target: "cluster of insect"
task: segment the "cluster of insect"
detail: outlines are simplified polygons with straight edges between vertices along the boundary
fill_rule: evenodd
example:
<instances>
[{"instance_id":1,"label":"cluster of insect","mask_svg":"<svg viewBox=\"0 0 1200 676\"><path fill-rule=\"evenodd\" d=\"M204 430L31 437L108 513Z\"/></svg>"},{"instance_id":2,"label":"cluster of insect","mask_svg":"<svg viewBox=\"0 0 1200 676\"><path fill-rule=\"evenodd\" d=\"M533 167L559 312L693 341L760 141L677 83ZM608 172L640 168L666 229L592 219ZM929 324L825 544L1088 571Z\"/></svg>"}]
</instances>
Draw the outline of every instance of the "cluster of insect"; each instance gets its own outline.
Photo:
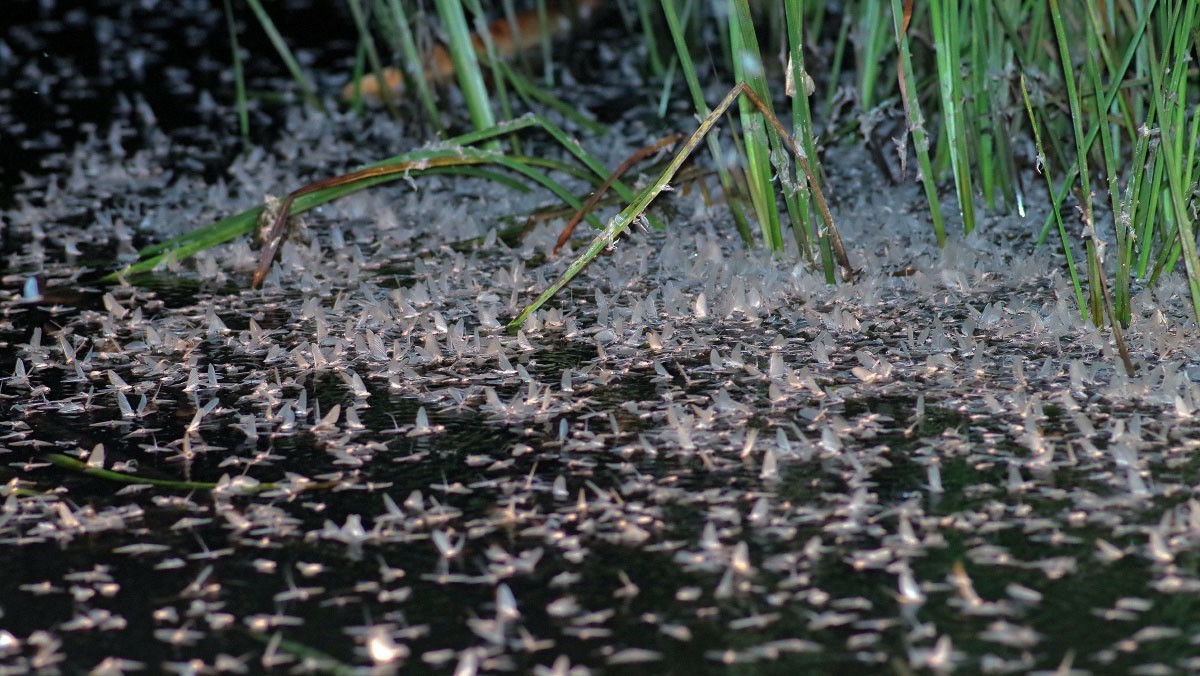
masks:
<instances>
[{"instance_id":1,"label":"cluster of insect","mask_svg":"<svg viewBox=\"0 0 1200 676\"><path fill-rule=\"evenodd\" d=\"M551 257L536 267L520 262L552 248L556 232L539 228L519 247L460 253L443 244L486 231L471 207L489 199L468 181L361 195L312 218L311 242L288 241L262 292L239 292L227 280L255 264L248 242L208 255L179 273L201 290L122 286L60 299L21 276L4 280L15 291L0 317L0 348L8 373L1 388L0 457L5 464L0 593L0 664L6 673L91 670L95 673L356 669L583 674L623 665L691 665L697 672L732 664L787 660L817 669L853 661L873 669L897 659L915 669L1014 672L1042 669L1200 669L1188 649L1198 635L1163 619L1173 596L1200 589L1193 558L1200 525L1192 415L1200 399L1194 355L1171 315L1141 316L1128 333L1144 368L1134 377L1117 368L1106 337L1081 323L1063 286L1041 256L971 239L939 251L876 202L840 220L866 271L854 284L831 287L803 267L765 259L721 235L718 211L695 210L686 226L641 236L601 258L574 287L509 337L502 326L566 261ZM1079 588L1094 587L1087 614L1069 621L1094 628L1094 637L1060 640L1053 606L1080 608ZM46 230L25 255L33 258L92 235ZM15 221L71 202L60 200L7 213ZM108 188L94 172L77 199Z\"/></svg>"}]
</instances>

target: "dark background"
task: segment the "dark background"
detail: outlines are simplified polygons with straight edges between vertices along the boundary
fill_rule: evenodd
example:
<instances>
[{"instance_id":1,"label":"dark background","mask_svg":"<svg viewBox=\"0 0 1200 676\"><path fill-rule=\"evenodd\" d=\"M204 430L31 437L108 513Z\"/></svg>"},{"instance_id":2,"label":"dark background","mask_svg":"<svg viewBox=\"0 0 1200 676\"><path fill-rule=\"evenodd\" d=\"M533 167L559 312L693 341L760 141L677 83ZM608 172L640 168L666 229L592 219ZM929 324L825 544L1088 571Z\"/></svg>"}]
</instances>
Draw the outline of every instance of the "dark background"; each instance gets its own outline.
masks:
<instances>
[{"instance_id":1,"label":"dark background","mask_svg":"<svg viewBox=\"0 0 1200 676\"><path fill-rule=\"evenodd\" d=\"M90 133L104 135L115 122L123 122L122 144L135 144L153 128L167 135L173 144L196 146L183 154L189 169L212 173L240 148L237 121L230 106L234 97L232 57L223 3L218 0L94 0L79 2L9 0L5 4L0 40L0 209L11 204L23 173L42 174L56 170L55 154L69 150ZM269 13L305 66L319 65L326 73L353 57L353 24L340 3L311 0L266 3ZM292 91L273 48L244 2L233 2L249 88L253 93L276 92L283 97L272 102L257 95L251 99L251 134L260 139L274 130L281 106Z\"/></svg>"}]
</instances>

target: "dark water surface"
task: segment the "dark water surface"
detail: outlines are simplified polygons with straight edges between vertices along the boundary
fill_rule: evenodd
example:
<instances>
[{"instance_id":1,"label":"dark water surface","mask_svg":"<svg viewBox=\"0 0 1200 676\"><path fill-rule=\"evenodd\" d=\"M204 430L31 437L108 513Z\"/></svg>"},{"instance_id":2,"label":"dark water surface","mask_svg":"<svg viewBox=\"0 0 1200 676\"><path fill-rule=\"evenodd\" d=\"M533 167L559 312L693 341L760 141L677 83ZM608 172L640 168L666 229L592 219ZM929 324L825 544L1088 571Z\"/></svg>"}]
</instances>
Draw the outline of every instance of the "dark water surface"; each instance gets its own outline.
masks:
<instances>
[{"instance_id":1,"label":"dark water surface","mask_svg":"<svg viewBox=\"0 0 1200 676\"><path fill-rule=\"evenodd\" d=\"M1200 669L1198 464L1195 457L1198 357L1171 280L1129 330L1140 371L1124 375L1106 338L1078 321L1051 253L1026 251L1016 219L996 219L991 233L933 248L927 225L910 215L920 196L906 187L875 195L850 149L828 154L843 232L867 274L856 284L831 289L801 266L763 259L734 242L724 215L679 197L666 212L675 228L623 241L514 338L499 327L569 262L545 255L557 232L544 226L513 248L458 252L446 245L488 233L499 217L541 205L476 182L436 179L370 192L306 217L310 242L288 243L263 292L245 291L255 245L241 241L127 288L88 281L139 245L220 217L340 169L419 145L420 124L312 113L258 98L252 148L236 139L223 16L208 3L95 2L73 10L52 2L17 2L0 48L5 301L0 308L0 669L6 673L240 672L555 673L1080 673L1186 673ZM337 92L354 49L345 10L292 1L275 18L310 57L324 94ZM290 95L268 48L245 12L252 87ZM216 489L128 485L51 464L55 453L143 479L219 483ZM637 123L615 122L613 137L587 140L618 158L640 142ZM17 302L30 274L58 285L41 305Z\"/></svg>"}]
</instances>

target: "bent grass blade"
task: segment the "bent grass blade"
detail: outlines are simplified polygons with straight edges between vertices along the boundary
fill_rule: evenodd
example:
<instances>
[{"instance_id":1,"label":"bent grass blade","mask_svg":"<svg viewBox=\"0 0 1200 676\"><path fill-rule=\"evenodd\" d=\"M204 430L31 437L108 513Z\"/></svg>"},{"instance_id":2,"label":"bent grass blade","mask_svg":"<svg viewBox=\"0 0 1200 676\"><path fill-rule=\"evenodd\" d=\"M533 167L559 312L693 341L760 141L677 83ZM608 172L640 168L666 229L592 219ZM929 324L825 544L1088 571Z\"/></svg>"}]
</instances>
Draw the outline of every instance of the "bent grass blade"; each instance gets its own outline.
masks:
<instances>
[{"instance_id":1,"label":"bent grass blade","mask_svg":"<svg viewBox=\"0 0 1200 676\"><path fill-rule=\"evenodd\" d=\"M500 161L500 157L477 156L467 153L465 149L431 153L421 158L384 166L371 167L312 183L288 194L281 203L274 217L261 251L259 261L251 283L252 288L259 288L269 270L285 234L288 219L293 212L293 206L298 198L340 188L349 187L362 188L428 169L455 166L459 167L486 163L490 160Z\"/></svg>"},{"instance_id":2,"label":"bent grass blade","mask_svg":"<svg viewBox=\"0 0 1200 676\"><path fill-rule=\"evenodd\" d=\"M585 175L598 185L610 172L560 128L541 116L528 115L484 130L472 132L450 139L441 147L416 151L395 156L370 165L356 172L307 185L291 193L284 200L276 221L285 222L286 217L304 212L355 192L423 172L470 171L481 165L499 165L542 185L575 210L582 205L572 194L536 167L545 163L540 160L481 150L468 146L532 128L547 132L586 169ZM153 270L173 260L180 260L253 231L265 207L258 205L178 237L138 251L139 260L102 278L101 282L114 283ZM618 180L611 188L624 200L634 199L635 192ZM598 229L604 226L598 219L589 216L588 221ZM488 178L499 178L498 174L489 174Z\"/></svg>"},{"instance_id":3,"label":"bent grass blade","mask_svg":"<svg viewBox=\"0 0 1200 676\"><path fill-rule=\"evenodd\" d=\"M579 222L594 208L617 180L636 164L646 158L654 155L672 146L682 138L682 134L672 134L636 151L619 165L605 181L588 199L563 228L552 250L552 254L557 254L560 250L569 240Z\"/></svg>"},{"instance_id":4,"label":"bent grass blade","mask_svg":"<svg viewBox=\"0 0 1200 676\"><path fill-rule=\"evenodd\" d=\"M430 169L446 167L459 167L482 164L497 164L541 184L561 199L576 208L580 208L581 204L571 193L531 165L506 155L469 148L454 148L428 153L422 159L370 167L310 184L290 193L283 201L265 240L257 268L251 283L252 288L259 288L270 268L285 233L287 220L293 212L292 206L300 198L321 193L328 190L348 187L357 190L394 180Z\"/></svg>"},{"instance_id":5,"label":"bent grass blade","mask_svg":"<svg viewBox=\"0 0 1200 676\"><path fill-rule=\"evenodd\" d=\"M720 118L739 97L746 97L759 111L767 121L771 129L795 157L810 184L814 201L826 227L818 236L827 237L847 281L858 273L851 265L825 199L806 156L779 121L746 83L740 82L731 89L717 106L702 121L697 129L688 139L657 180L642 191L635 200L613 218L585 251L571 263L565 272L530 305L508 324L507 330L514 333L530 316L576 276L582 269L604 250L614 245L616 238L627 230L631 224L641 217L652 201L667 188L671 180Z\"/></svg>"}]
</instances>

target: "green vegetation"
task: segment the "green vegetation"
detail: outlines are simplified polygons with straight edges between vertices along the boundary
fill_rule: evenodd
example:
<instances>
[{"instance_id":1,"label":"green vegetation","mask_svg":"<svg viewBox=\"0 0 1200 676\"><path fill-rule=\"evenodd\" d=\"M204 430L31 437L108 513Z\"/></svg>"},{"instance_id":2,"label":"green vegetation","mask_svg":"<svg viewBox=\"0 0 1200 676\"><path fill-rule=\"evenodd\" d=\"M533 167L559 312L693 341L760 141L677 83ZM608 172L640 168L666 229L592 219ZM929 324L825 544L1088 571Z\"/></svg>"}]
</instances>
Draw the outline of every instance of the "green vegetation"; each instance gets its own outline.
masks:
<instances>
[{"instance_id":1,"label":"green vegetation","mask_svg":"<svg viewBox=\"0 0 1200 676\"><path fill-rule=\"evenodd\" d=\"M784 252L783 227L790 227L801 256L836 284L838 265L849 268L821 194L839 189L825 184L816 150L845 142L892 149L884 119L901 125L908 132L895 140L902 168L912 155L917 164L899 179L922 181L932 230L940 245L947 237L943 208L953 208L965 234L984 224L983 215L1026 211L1026 190L1044 177L1051 196L1048 220L1031 227L1029 236L1040 245L1055 231L1082 317L1117 332L1131 320L1131 293L1175 271L1186 273L1194 315L1200 318L1200 267L1195 240L1200 194L1200 0L1103 0L1089 4L1019 0L847 1L832 15L825 3L671 0L611 2L647 52L647 78L658 78L666 89L681 79L703 124L658 180L637 195L617 183L617 192L628 204L601 232L565 275L513 324L518 324L637 218L716 120L706 102L738 81L746 84L734 121L738 163L727 163L717 133L705 137L738 231L746 242L777 256ZM518 47L516 6L506 0L501 17L485 15L478 0L439 0L436 4L456 80L484 149L464 150L463 136L451 142L464 167L485 162L549 190L574 207L581 202L547 173L567 168L545 167L523 154L512 132L527 126L552 127L541 117L513 119L516 93L527 109L570 108L505 62ZM377 43L394 47L390 57L406 74L404 92L386 86L378 95L391 108L404 96L421 102L435 131L445 128L428 83L450 78L417 56L412 12L403 0L347 0L359 32L359 67L351 105L362 107L366 83L387 81ZM391 178L427 158L417 152L294 192L291 213ZM182 255L251 230L261 206L189 237L146 251L146 261L124 272L131 273L162 262L149 256ZM322 105L261 4L249 0L258 25L267 32L306 102ZM551 133L580 160L594 186L609 173L558 132ZM550 27L558 10L570 16L579 2L559 7L541 0L534 9L539 27ZM716 64L693 61L717 38L724 48ZM773 122L775 105L790 100L785 129ZM768 67L776 54L788 55L783 73ZM664 29L673 41L672 52L655 33ZM548 57L549 29L538 42ZM577 119L591 134L603 132ZM677 85L668 96L686 95Z\"/></svg>"},{"instance_id":2,"label":"green vegetation","mask_svg":"<svg viewBox=\"0 0 1200 676\"><path fill-rule=\"evenodd\" d=\"M319 181L295 190L283 199L277 212L269 214L265 205L256 206L179 237L139 251L139 261L107 276L104 281L114 282L120 278L149 271L252 232L265 214L270 223L264 260L269 265L282 236L287 217L303 212L344 196L384 183L428 173L445 173L446 168L454 168L457 173L478 175L508 185L508 178L502 174L477 172L480 165L496 165L543 187L577 210L582 203L541 169L548 168L600 184L608 174L600 162L570 140L566 133L542 117L530 115L451 139L437 147L406 153L375 163L349 174ZM534 127L542 129L576 157L590 174L577 171L572 167L541 159L508 155L471 146ZM631 199L634 193L617 180L612 186L623 199ZM594 227L603 225L593 217L588 218ZM256 286L265 270L265 264L256 278Z\"/></svg>"},{"instance_id":3,"label":"green vegetation","mask_svg":"<svg viewBox=\"0 0 1200 676\"><path fill-rule=\"evenodd\" d=\"M556 281L541 294L538 299L519 314L508 326L509 331L515 331L539 308L575 277L586 265L604 250L614 245L617 237L629 230L630 225L640 220L652 201L667 188L670 182L704 137L708 136L718 120L735 101L749 106L770 123L773 142L786 145L803 168L810 181L814 179L813 172L803 153L764 103L746 83L738 83L704 120L696 131L671 161L658 179L644 189L631 204L611 219L606 227ZM833 247L839 262L849 277L853 272L823 196L818 190L813 192L827 229L825 236L834 242ZM767 188L771 187L767 176Z\"/></svg>"}]
</instances>

